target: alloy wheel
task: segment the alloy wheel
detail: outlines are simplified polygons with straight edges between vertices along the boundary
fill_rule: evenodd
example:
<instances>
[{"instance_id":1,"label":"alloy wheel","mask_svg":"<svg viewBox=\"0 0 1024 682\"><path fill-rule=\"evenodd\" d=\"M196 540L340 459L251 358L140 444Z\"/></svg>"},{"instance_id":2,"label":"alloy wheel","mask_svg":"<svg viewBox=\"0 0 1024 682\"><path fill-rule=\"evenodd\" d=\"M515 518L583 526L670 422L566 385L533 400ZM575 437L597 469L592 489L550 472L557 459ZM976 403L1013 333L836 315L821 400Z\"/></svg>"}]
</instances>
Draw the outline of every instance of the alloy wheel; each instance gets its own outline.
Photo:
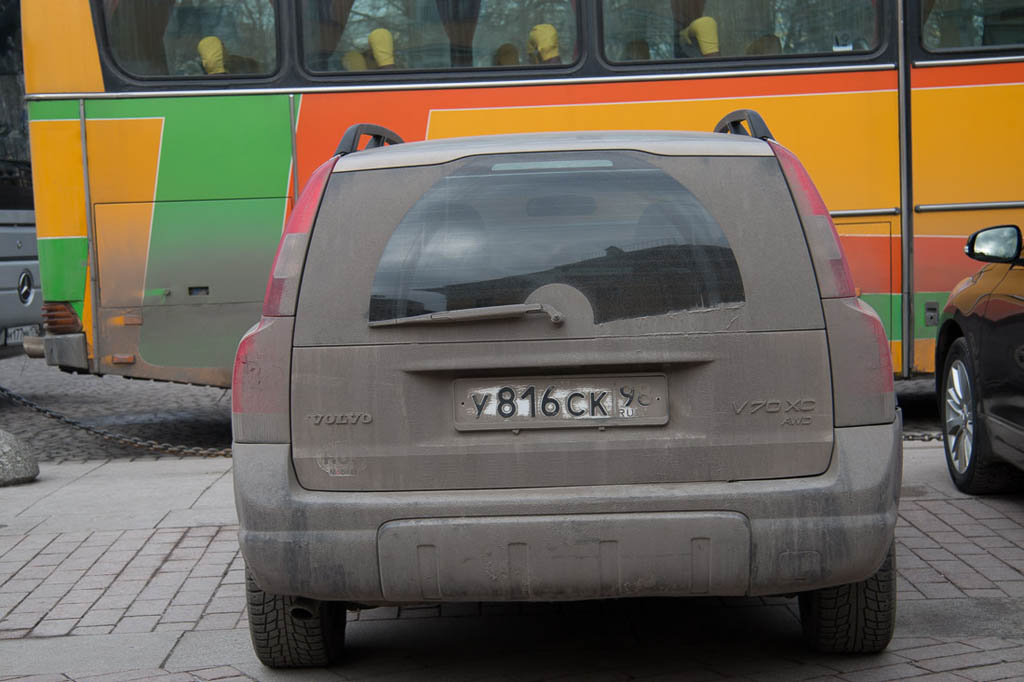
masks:
<instances>
[{"instance_id":1,"label":"alloy wheel","mask_svg":"<svg viewBox=\"0 0 1024 682\"><path fill-rule=\"evenodd\" d=\"M944 426L949 457L957 473L964 474L970 465L972 453L974 428L973 397L967 368L961 359L957 359L951 364L946 384Z\"/></svg>"}]
</instances>

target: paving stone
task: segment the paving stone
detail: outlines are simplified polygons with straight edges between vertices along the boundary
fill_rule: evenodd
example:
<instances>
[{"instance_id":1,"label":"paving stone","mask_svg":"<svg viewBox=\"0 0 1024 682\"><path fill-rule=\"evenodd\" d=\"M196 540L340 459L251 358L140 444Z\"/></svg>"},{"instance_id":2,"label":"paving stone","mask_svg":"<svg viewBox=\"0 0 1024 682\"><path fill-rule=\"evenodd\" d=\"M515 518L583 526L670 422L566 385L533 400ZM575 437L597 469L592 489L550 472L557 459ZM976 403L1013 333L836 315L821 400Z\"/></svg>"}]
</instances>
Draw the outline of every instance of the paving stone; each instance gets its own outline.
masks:
<instances>
[{"instance_id":1,"label":"paving stone","mask_svg":"<svg viewBox=\"0 0 1024 682\"><path fill-rule=\"evenodd\" d=\"M13 579L9 580L0 586L0 593L15 592L30 592L42 583L42 579L32 578L34 579Z\"/></svg>"},{"instance_id":2,"label":"paving stone","mask_svg":"<svg viewBox=\"0 0 1024 682\"><path fill-rule=\"evenodd\" d=\"M913 661L939 657L946 657L960 654L977 652L977 649L961 643L954 642L952 643L942 643L916 648L905 649L898 652L902 656Z\"/></svg>"},{"instance_id":3,"label":"paving stone","mask_svg":"<svg viewBox=\"0 0 1024 682\"><path fill-rule=\"evenodd\" d=\"M1024 645L1024 642L996 637L976 637L962 640L963 643L981 650L992 650L1007 649Z\"/></svg>"},{"instance_id":4,"label":"paving stone","mask_svg":"<svg viewBox=\"0 0 1024 682\"><path fill-rule=\"evenodd\" d=\"M914 664L919 667L936 672L952 671L1004 662L997 652L977 651L944 657L930 658L926 660L915 660Z\"/></svg>"},{"instance_id":5,"label":"paving stone","mask_svg":"<svg viewBox=\"0 0 1024 682\"><path fill-rule=\"evenodd\" d=\"M31 592L34 598L55 598L59 600L62 597L71 589L73 584L69 583L65 584L48 584L44 583Z\"/></svg>"},{"instance_id":6,"label":"paving stone","mask_svg":"<svg viewBox=\"0 0 1024 682\"><path fill-rule=\"evenodd\" d=\"M194 630L208 630L233 629L238 620L239 613L212 613L202 616L195 626Z\"/></svg>"},{"instance_id":7,"label":"paving stone","mask_svg":"<svg viewBox=\"0 0 1024 682\"><path fill-rule=\"evenodd\" d=\"M1011 597L1024 597L1024 580L1018 581L1010 581L996 582L995 586Z\"/></svg>"},{"instance_id":8,"label":"paving stone","mask_svg":"<svg viewBox=\"0 0 1024 682\"><path fill-rule=\"evenodd\" d=\"M0 627L0 640L11 639L19 639L28 635L30 631L29 629L18 629L6 630Z\"/></svg>"},{"instance_id":9,"label":"paving stone","mask_svg":"<svg viewBox=\"0 0 1024 682\"><path fill-rule=\"evenodd\" d=\"M77 619L47 619L40 622L31 632L31 636L40 637L47 637L62 636L68 634L77 623Z\"/></svg>"},{"instance_id":10,"label":"paving stone","mask_svg":"<svg viewBox=\"0 0 1024 682\"><path fill-rule=\"evenodd\" d=\"M35 596L34 591L32 595L22 600L12 611L14 613L24 613L47 612L57 605L61 598L56 596L44 597Z\"/></svg>"},{"instance_id":11,"label":"paving stone","mask_svg":"<svg viewBox=\"0 0 1024 682\"><path fill-rule=\"evenodd\" d=\"M235 570L233 569L228 571L228 572L221 581L221 585L236 584L240 584L244 585L245 579L243 569Z\"/></svg>"},{"instance_id":12,"label":"paving stone","mask_svg":"<svg viewBox=\"0 0 1024 682\"><path fill-rule=\"evenodd\" d=\"M206 606L205 613L209 614L216 613L231 613L238 614L244 609L245 605L244 599L233 597L227 598L213 598Z\"/></svg>"},{"instance_id":13,"label":"paving stone","mask_svg":"<svg viewBox=\"0 0 1024 682\"><path fill-rule=\"evenodd\" d=\"M140 600L133 601L126 614L127 616L162 615L171 602L167 599L145 600Z\"/></svg>"},{"instance_id":14,"label":"paving stone","mask_svg":"<svg viewBox=\"0 0 1024 682\"><path fill-rule=\"evenodd\" d=\"M947 582L941 583L917 583L916 586L919 591L928 598L958 598L966 596L954 585Z\"/></svg>"},{"instance_id":15,"label":"paving stone","mask_svg":"<svg viewBox=\"0 0 1024 682\"><path fill-rule=\"evenodd\" d=\"M940 561L955 561L956 557L945 549L940 547L935 549L927 548L922 548L914 550L917 555L924 560L929 562Z\"/></svg>"},{"instance_id":16,"label":"paving stone","mask_svg":"<svg viewBox=\"0 0 1024 682\"><path fill-rule=\"evenodd\" d=\"M915 585L922 583L936 583L947 582L947 579L936 570L930 567L921 569L911 569L899 570L899 574Z\"/></svg>"},{"instance_id":17,"label":"paving stone","mask_svg":"<svg viewBox=\"0 0 1024 682\"><path fill-rule=\"evenodd\" d=\"M195 622L201 617L204 607L203 605L183 606L175 606L172 601L172 605L165 610L160 619L160 622Z\"/></svg>"},{"instance_id":18,"label":"paving stone","mask_svg":"<svg viewBox=\"0 0 1024 682\"><path fill-rule=\"evenodd\" d=\"M136 616L132 617L124 617L115 627L114 634L127 633L139 633L150 632L156 624L158 620L158 616Z\"/></svg>"},{"instance_id":19,"label":"paving stone","mask_svg":"<svg viewBox=\"0 0 1024 682\"><path fill-rule=\"evenodd\" d=\"M45 582L47 584L71 584L75 583L85 575L86 569L68 569L60 568L48 577Z\"/></svg>"},{"instance_id":20,"label":"paving stone","mask_svg":"<svg viewBox=\"0 0 1024 682\"><path fill-rule=\"evenodd\" d=\"M147 586L153 587L158 586L165 586L178 588L184 583L187 578L187 574L183 572L158 572L148 581Z\"/></svg>"},{"instance_id":21,"label":"paving stone","mask_svg":"<svg viewBox=\"0 0 1024 682\"><path fill-rule=\"evenodd\" d=\"M80 618L89 610L91 603L84 603L61 603L51 609L48 613L48 617L58 619L76 619Z\"/></svg>"},{"instance_id":22,"label":"paving stone","mask_svg":"<svg viewBox=\"0 0 1024 682\"><path fill-rule=\"evenodd\" d=\"M959 671L958 674L970 680L978 682L987 682L993 680L1017 680L1024 679L1024 663L1018 662L1010 662Z\"/></svg>"},{"instance_id":23,"label":"paving stone","mask_svg":"<svg viewBox=\"0 0 1024 682\"><path fill-rule=\"evenodd\" d=\"M926 671L907 663L890 665L851 672L843 673L842 678L851 682L889 682L900 679L915 677L925 674Z\"/></svg>"},{"instance_id":24,"label":"paving stone","mask_svg":"<svg viewBox=\"0 0 1024 682\"><path fill-rule=\"evenodd\" d=\"M193 671L191 673L200 679L210 681L219 680L236 676L240 674L236 669L226 666Z\"/></svg>"},{"instance_id":25,"label":"paving stone","mask_svg":"<svg viewBox=\"0 0 1024 682\"><path fill-rule=\"evenodd\" d=\"M29 593L29 591L22 591L20 592L10 592L4 593L0 592L0 606L14 606L21 602Z\"/></svg>"},{"instance_id":26,"label":"paving stone","mask_svg":"<svg viewBox=\"0 0 1024 682\"><path fill-rule=\"evenodd\" d=\"M79 626L106 625L116 625L121 617L125 614L125 609L95 609L95 608L86 613L79 622Z\"/></svg>"},{"instance_id":27,"label":"paving stone","mask_svg":"<svg viewBox=\"0 0 1024 682\"><path fill-rule=\"evenodd\" d=\"M926 647L934 645L941 644L940 640L930 637L897 637L892 639L886 650L888 652L899 652L905 649L912 649Z\"/></svg>"},{"instance_id":28,"label":"paving stone","mask_svg":"<svg viewBox=\"0 0 1024 682\"><path fill-rule=\"evenodd\" d=\"M0 621L0 630L13 630L32 629L43 617L44 613L28 613L24 614L16 614L9 615L2 621Z\"/></svg>"},{"instance_id":29,"label":"paving stone","mask_svg":"<svg viewBox=\"0 0 1024 682\"><path fill-rule=\"evenodd\" d=\"M102 635L109 634L113 629L114 625L94 625L92 626L80 626L76 627L71 631L70 635Z\"/></svg>"},{"instance_id":30,"label":"paving stone","mask_svg":"<svg viewBox=\"0 0 1024 682\"><path fill-rule=\"evenodd\" d=\"M216 598L244 598L245 594L245 589L244 585L222 585L215 591L214 596Z\"/></svg>"},{"instance_id":31,"label":"paving stone","mask_svg":"<svg viewBox=\"0 0 1024 682\"><path fill-rule=\"evenodd\" d=\"M143 679L164 676L168 675L166 671L158 669L144 669L111 673L103 675L98 675L82 678L76 682L132 682Z\"/></svg>"},{"instance_id":32,"label":"paving stone","mask_svg":"<svg viewBox=\"0 0 1024 682\"><path fill-rule=\"evenodd\" d=\"M103 596L103 590L80 590L77 587L60 599L60 604L90 604Z\"/></svg>"},{"instance_id":33,"label":"paving stone","mask_svg":"<svg viewBox=\"0 0 1024 682\"><path fill-rule=\"evenodd\" d=\"M187 591L202 591L207 590L212 595L220 585L220 581L216 578L212 577L193 577L186 580L182 585L182 590Z\"/></svg>"},{"instance_id":34,"label":"paving stone","mask_svg":"<svg viewBox=\"0 0 1024 682\"><path fill-rule=\"evenodd\" d=\"M134 602L135 597L129 594L123 595L114 595L106 594L95 602L92 606L93 609L124 609L130 606Z\"/></svg>"},{"instance_id":35,"label":"paving stone","mask_svg":"<svg viewBox=\"0 0 1024 682\"><path fill-rule=\"evenodd\" d=\"M105 589L114 581L115 575L87 575L75 584L75 589Z\"/></svg>"},{"instance_id":36,"label":"paving stone","mask_svg":"<svg viewBox=\"0 0 1024 682\"><path fill-rule=\"evenodd\" d=\"M211 600L212 595L206 592L182 591L176 594L171 602L174 606L204 605Z\"/></svg>"}]
</instances>

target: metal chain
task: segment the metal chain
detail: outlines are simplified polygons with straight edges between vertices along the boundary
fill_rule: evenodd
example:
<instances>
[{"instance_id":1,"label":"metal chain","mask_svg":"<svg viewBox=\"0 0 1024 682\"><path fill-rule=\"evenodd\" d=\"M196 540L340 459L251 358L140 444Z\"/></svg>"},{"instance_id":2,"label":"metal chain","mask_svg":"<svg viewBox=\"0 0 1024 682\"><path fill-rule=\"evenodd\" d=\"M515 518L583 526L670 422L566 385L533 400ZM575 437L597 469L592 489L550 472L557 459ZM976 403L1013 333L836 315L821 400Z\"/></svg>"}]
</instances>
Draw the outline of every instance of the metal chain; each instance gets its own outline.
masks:
<instances>
[{"instance_id":1,"label":"metal chain","mask_svg":"<svg viewBox=\"0 0 1024 682\"><path fill-rule=\"evenodd\" d=\"M115 433L108 430L86 424L38 404L1 386L0 387L0 397L4 397L16 404L26 407L42 414L47 417L110 441L120 444L161 453L183 456L195 456L208 458L215 457L231 457L232 448L206 448L162 443L137 437Z\"/></svg>"},{"instance_id":2,"label":"metal chain","mask_svg":"<svg viewBox=\"0 0 1024 682\"><path fill-rule=\"evenodd\" d=\"M925 442L934 441L943 441L943 434L940 432L904 432L903 437L903 441L921 441Z\"/></svg>"},{"instance_id":3,"label":"metal chain","mask_svg":"<svg viewBox=\"0 0 1024 682\"><path fill-rule=\"evenodd\" d=\"M50 418L100 437L106 440L129 446L173 455L209 457L231 457L232 452L231 448L207 448L161 443L136 437L119 434L100 428L85 424L53 410L42 406L1 386L0 395L15 403L36 411ZM943 437L942 432L904 432L903 441L941 441Z\"/></svg>"}]
</instances>

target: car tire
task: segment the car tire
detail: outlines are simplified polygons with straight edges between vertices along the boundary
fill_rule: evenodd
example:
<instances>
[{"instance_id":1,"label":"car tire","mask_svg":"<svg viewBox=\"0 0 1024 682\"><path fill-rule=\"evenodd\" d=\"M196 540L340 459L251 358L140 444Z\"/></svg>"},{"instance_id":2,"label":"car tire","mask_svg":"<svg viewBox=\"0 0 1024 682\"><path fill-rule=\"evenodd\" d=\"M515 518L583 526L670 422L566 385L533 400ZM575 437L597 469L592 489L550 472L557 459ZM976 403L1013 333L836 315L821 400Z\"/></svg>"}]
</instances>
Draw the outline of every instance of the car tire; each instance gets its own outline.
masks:
<instances>
[{"instance_id":1,"label":"car tire","mask_svg":"<svg viewBox=\"0 0 1024 682\"><path fill-rule=\"evenodd\" d=\"M1009 465L993 460L990 443L978 410L979 398L974 363L967 340L961 336L953 342L944 362L942 385L939 402L947 467L955 486L962 492L970 494L982 494L1000 492L1008 489L1017 477Z\"/></svg>"},{"instance_id":2,"label":"car tire","mask_svg":"<svg viewBox=\"0 0 1024 682\"><path fill-rule=\"evenodd\" d=\"M875 653L884 650L891 640L895 626L896 586L894 545L890 545L886 558L877 572L864 581L806 592L799 595L799 603L802 629L805 642L816 651L830 653Z\"/></svg>"},{"instance_id":3,"label":"car tire","mask_svg":"<svg viewBox=\"0 0 1024 682\"><path fill-rule=\"evenodd\" d=\"M249 626L253 647L258 658L265 665L272 668L316 667L325 666L338 661L343 651L346 611L342 604L271 594L260 588L246 570L246 594Z\"/></svg>"}]
</instances>

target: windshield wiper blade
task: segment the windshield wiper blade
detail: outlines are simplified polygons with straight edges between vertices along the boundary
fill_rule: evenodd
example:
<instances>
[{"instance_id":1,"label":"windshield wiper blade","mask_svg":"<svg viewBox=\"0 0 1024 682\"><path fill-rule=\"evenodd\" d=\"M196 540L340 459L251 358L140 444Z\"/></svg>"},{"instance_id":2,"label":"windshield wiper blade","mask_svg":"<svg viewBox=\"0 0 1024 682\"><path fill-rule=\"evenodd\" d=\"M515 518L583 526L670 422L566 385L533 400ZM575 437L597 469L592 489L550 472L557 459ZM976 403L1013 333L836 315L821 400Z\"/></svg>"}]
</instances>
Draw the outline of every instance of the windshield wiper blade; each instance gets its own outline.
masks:
<instances>
[{"instance_id":1,"label":"windshield wiper blade","mask_svg":"<svg viewBox=\"0 0 1024 682\"><path fill-rule=\"evenodd\" d=\"M532 313L542 313L548 315L552 324L559 325L563 323L565 318L560 312L550 305L542 303L534 304L515 304L461 309L424 314L408 317L368 322L370 327L375 327L417 324L436 324L501 319L522 317Z\"/></svg>"}]
</instances>

